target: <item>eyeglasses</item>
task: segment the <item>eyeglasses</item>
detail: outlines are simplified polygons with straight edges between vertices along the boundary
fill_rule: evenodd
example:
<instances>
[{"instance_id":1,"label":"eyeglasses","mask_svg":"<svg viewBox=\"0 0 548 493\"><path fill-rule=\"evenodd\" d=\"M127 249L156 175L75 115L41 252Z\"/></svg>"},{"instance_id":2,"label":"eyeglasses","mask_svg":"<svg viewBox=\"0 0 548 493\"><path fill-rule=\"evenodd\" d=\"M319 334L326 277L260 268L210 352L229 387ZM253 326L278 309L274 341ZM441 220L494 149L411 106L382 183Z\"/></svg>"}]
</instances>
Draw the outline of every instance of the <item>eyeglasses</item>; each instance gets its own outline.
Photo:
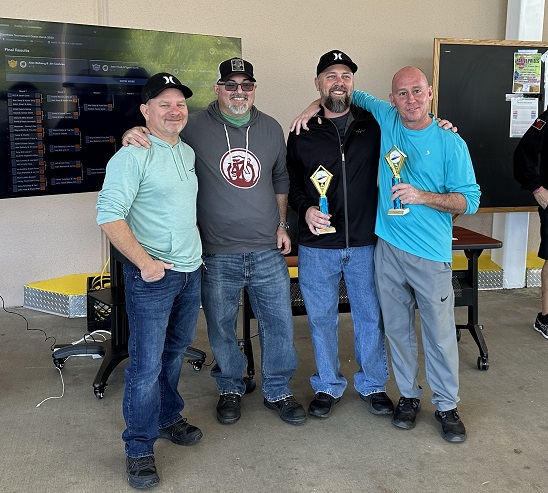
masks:
<instances>
[{"instance_id":1,"label":"eyeglasses","mask_svg":"<svg viewBox=\"0 0 548 493\"><path fill-rule=\"evenodd\" d=\"M251 82L247 82L237 83L234 81L228 81L224 82L219 82L216 84L224 86L226 91L232 92L237 90L239 85L240 86L241 86L242 91L246 92L250 92L254 90L255 86L255 83Z\"/></svg>"}]
</instances>

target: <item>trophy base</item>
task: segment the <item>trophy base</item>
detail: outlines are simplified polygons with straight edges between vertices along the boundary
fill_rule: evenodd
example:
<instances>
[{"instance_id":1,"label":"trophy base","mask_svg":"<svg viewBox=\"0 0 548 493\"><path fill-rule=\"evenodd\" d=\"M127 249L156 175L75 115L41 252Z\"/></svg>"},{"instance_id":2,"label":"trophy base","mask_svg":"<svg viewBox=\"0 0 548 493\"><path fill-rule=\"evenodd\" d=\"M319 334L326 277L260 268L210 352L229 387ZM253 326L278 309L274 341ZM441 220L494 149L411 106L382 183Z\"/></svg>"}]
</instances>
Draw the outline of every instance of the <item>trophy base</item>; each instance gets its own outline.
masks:
<instances>
[{"instance_id":1,"label":"trophy base","mask_svg":"<svg viewBox=\"0 0 548 493\"><path fill-rule=\"evenodd\" d=\"M325 228L321 228L323 229L316 228L316 231L320 234L336 233L336 229L333 227L327 227Z\"/></svg>"},{"instance_id":2,"label":"trophy base","mask_svg":"<svg viewBox=\"0 0 548 493\"><path fill-rule=\"evenodd\" d=\"M398 216L402 216L407 214L409 211L409 209L407 208L404 208L400 209L389 209L388 211L388 215Z\"/></svg>"}]
</instances>

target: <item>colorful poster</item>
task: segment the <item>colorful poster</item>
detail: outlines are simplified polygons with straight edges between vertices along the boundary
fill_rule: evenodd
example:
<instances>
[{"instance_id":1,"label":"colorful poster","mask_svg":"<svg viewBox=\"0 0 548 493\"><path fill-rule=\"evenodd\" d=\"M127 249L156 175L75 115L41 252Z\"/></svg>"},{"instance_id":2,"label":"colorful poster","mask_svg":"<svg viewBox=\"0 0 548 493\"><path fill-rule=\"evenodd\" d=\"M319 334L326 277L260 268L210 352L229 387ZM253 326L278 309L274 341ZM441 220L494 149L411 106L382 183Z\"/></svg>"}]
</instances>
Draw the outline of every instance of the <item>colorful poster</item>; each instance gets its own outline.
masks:
<instances>
[{"instance_id":1,"label":"colorful poster","mask_svg":"<svg viewBox=\"0 0 548 493\"><path fill-rule=\"evenodd\" d=\"M535 94L540 93L541 83L541 54L537 53L525 53L519 52L514 54L513 93L522 93Z\"/></svg>"}]
</instances>

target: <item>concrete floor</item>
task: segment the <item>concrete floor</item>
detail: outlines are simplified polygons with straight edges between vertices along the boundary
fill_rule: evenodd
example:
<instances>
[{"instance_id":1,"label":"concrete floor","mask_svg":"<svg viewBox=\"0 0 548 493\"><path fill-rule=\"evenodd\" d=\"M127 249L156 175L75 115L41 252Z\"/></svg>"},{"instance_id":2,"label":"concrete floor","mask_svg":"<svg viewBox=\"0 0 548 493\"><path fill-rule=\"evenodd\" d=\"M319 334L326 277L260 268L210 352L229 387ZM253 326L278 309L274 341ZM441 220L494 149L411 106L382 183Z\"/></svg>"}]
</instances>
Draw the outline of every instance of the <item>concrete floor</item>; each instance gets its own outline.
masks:
<instances>
[{"instance_id":1,"label":"concrete floor","mask_svg":"<svg viewBox=\"0 0 548 493\"><path fill-rule=\"evenodd\" d=\"M350 386L328 420L309 419L305 425L297 428L282 422L274 412L264 407L259 389L243 398L242 420L233 425L221 425L216 421L215 407L218 396L207 366L198 373L186 364L181 377L181 390L186 402L185 416L205 432L202 441L194 447L180 447L162 439L155 449L161 484L154 492L282 492L379 492L383 493L444 492L529 492L548 491L548 462L546 450L548 423L546 418L548 341L530 328L539 307L540 289L480 291L480 318L490 353L490 370L480 372L475 365L479 352L471 336L465 330L460 341L461 380L461 401L459 409L468 431L468 440L462 444L449 444L441 438L425 380L421 377L425 393L416 428L408 432L392 426L389 418L373 416ZM0 311L0 447L2 462L0 469L0 489L3 493L118 492L133 491L126 482L123 446L120 435L124 428L121 407L124 363L112 373L103 399L95 398L91 384L101 361L86 357L72 357L62 371L66 394L36 407L43 398L61 395L61 376L52 362L50 347L54 341L39 331L26 331L25 320L18 316ZM79 339L85 331L85 319L68 319L21 308L11 309L27 317L30 329L40 329L61 344ZM307 380L314 367L306 317L295 317L296 344L300 359L293 385L296 398L306 406L314 395ZM343 371L350 381L354 370L351 321L349 313L341 315L340 351ZM211 360L202 313L195 345L208 351L207 365ZM392 379L387 389L394 401L399 394ZM457 318L464 319L465 309L457 308ZM258 360L258 340L254 339L255 355Z\"/></svg>"}]
</instances>

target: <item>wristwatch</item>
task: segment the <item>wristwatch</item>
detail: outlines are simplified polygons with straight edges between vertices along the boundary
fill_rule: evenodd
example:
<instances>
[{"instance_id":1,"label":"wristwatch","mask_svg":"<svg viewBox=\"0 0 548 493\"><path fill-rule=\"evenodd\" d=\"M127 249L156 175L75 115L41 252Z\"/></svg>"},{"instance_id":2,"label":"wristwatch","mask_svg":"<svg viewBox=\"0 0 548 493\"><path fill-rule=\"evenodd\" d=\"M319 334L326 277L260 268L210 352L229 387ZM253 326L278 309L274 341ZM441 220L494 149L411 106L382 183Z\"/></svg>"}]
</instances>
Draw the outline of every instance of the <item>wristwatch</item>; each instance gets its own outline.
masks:
<instances>
[{"instance_id":1,"label":"wristwatch","mask_svg":"<svg viewBox=\"0 0 548 493\"><path fill-rule=\"evenodd\" d=\"M278 225L278 228L289 229L289 224L287 222L281 221L280 221Z\"/></svg>"}]
</instances>

